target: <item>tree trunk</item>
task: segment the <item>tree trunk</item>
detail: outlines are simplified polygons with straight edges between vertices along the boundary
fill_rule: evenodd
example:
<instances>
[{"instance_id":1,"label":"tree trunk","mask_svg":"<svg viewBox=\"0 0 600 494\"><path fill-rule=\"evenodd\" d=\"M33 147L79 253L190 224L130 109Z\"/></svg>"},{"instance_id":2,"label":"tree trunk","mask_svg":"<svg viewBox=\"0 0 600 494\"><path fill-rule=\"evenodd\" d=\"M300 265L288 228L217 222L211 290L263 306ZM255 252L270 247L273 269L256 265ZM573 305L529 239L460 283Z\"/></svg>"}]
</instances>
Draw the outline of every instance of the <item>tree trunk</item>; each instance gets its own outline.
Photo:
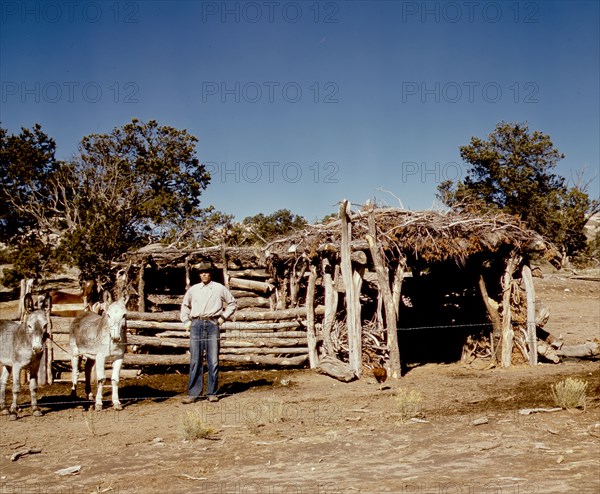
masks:
<instances>
[{"instance_id":1,"label":"tree trunk","mask_svg":"<svg viewBox=\"0 0 600 494\"><path fill-rule=\"evenodd\" d=\"M141 259L139 271L138 276L138 311L142 312L146 312L146 304L145 281L145 269L146 259Z\"/></svg>"},{"instance_id":2,"label":"tree trunk","mask_svg":"<svg viewBox=\"0 0 600 494\"><path fill-rule=\"evenodd\" d=\"M335 354L331 334L335 321L335 317L337 312L338 294L334 287L334 284L331 272L331 266L327 258L323 258L322 265L322 275L324 288L325 308L325 312L322 324L322 329L325 352L327 355L332 356Z\"/></svg>"},{"instance_id":3,"label":"tree trunk","mask_svg":"<svg viewBox=\"0 0 600 494\"><path fill-rule=\"evenodd\" d=\"M521 260L521 256L513 253L507 263L506 269L502 278L503 300L502 329L502 335L501 358L502 366L506 368L511 366L514 333L512 327L511 300L513 275L517 267Z\"/></svg>"},{"instance_id":4,"label":"tree trunk","mask_svg":"<svg viewBox=\"0 0 600 494\"><path fill-rule=\"evenodd\" d=\"M230 276L228 270L228 265L225 244L223 244L225 243L221 244L221 255L223 263L222 270L223 281L223 285L228 289L230 288Z\"/></svg>"},{"instance_id":5,"label":"tree trunk","mask_svg":"<svg viewBox=\"0 0 600 494\"><path fill-rule=\"evenodd\" d=\"M298 296L300 289L300 283L308 266L304 260L300 261L301 258L297 260L290 274L290 303L291 307L298 307ZM301 262L300 268L299 272L296 271L298 262Z\"/></svg>"},{"instance_id":6,"label":"tree trunk","mask_svg":"<svg viewBox=\"0 0 600 494\"><path fill-rule=\"evenodd\" d=\"M315 326L315 315L314 311L315 303L315 292L317 273L316 266L310 264L310 272L306 297L306 309L307 331L308 352L310 369L313 369L317 366L319 361L317 351L317 342Z\"/></svg>"},{"instance_id":7,"label":"tree trunk","mask_svg":"<svg viewBox=\"0 0 600 494\"><path fill-rule=\"evenodd\" d=\"M498 305L494 300L489 297L487 289L483 275L480 275L478 283L480 293L485 307L492 324L492 333L490 339L492 359L496 362L499 360L498 352L494 350L495 342L500 342L502 337L503 328L502 324L502 320L498 311ZM501 349L501 345L497 345L497 349Z\"/></svg>"},{"instance_id":8,"label":"tree trunk","mask_svg":"<svg viewBox=\"0 0 600 494\"><path fill-rule=\"evenodd\" d=\"M191 275L190 262L190 258L186 256L184 264L185 276L184 283L185 281L185 291L187 291L191 286Z\"/></svg>"},{"instance_id":9,"label":"tree trunk","mask_svg":"<svg viewBox=\"0 0 600 494\"><path fill-rule=\"evenodd\" d=\"M385 326L387 334L387 346L389 353L389 376L395 379L399 379L401 372L401 366L399 349L397 335L397 309L394 305L393 295L390 287L389 274L384 266L379 246L377 242L377 234L373 208L371 207L368 217L368 228L369 232L366 236L369 246L374 265L378 278L379 290L382 297L385 314Z\"/></svg>"},{"instance_id":10,"label":"tree trunk","mask_svg":"<svg viewBox=\"0 0 600 494\"><path fill-rule=\"evenodd\" d=\"M522 267L522 277L524 284L526 294L527 314L527 341L529 349L530 363L532 365L537 365L537 346L536 323L535 294L535 290L531 270L527 264Z\"/></svg>"},{"instance_id":11,"label":"tree trunk","mask_svg":"<svg viewBox=\"0 0 600 494\"><path fill-rule=\"evenodd\" d=\"M403 257L398 260L395 271L394 275L392 293L394 307L396 308L396 322L398 322L400 314L399 313L401 295L403 279L406 266L406 261L404 257Z\"/></svg>"},{"instance_id":12,"label":"tree trunk","mask_svg":"<svg viewBox=\"0 0 600 494\"><path fill-rule=\"evenodd\" d=\"M341 221L341 243L340 247L342 276L346 294L345 299L347 315L348 338L349 350L349 365L351 370L355 373L357 377L360 377L362 369L362 349L361 332L360 309L360 302L359 297L355 290L351 260L350 242L351 240L351 225L348 220L348 214L349 204L347 200L343 200L340 206L339 213Z\"/></svg>"}]
</instances>

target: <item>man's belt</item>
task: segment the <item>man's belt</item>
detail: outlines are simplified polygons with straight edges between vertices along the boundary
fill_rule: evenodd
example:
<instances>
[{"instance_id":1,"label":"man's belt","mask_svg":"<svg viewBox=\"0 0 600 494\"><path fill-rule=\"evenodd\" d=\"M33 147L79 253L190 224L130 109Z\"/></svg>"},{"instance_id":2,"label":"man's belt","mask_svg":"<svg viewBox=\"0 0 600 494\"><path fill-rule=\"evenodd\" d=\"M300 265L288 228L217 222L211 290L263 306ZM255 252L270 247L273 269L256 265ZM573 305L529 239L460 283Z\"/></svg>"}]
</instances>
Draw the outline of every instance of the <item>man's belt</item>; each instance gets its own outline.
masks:
<instances>
[{"instance_id":1,"label":"man's belt","mask_svg":"<svg viewBox=\"0 0 600 494\"><path fill-rule=\"evenodd\" d=\"M208 321L217 322L218 321L218 317L192 317L189 319L193 320L197 320Z\"/></svg>"}]
</instances>

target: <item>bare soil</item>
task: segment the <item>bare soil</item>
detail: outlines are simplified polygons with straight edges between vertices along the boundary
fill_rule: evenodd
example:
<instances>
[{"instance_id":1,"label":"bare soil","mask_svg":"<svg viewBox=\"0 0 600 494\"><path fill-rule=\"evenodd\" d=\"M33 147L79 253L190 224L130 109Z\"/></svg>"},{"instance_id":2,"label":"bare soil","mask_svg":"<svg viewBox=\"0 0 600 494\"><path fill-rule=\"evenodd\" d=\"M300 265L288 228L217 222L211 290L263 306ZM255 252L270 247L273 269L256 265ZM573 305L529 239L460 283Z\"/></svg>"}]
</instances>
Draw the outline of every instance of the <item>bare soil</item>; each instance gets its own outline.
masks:
<instances>
[{"instance_id":1,"label":"bare soil","mask_svg":"<svg viewBox=\"0 0 600 494\"><path fill-rule=\"evenodd\" d=\"M414 367L398 381L387 381L382 390L371 376L345 384L307 370L224 369L219 387L224 397L217 403L200 401L188 406L180 403L186 388L186 368L175 368L122 381L120 393L126 408L120 412L87 410L87 404L68 399L70 384L59 383L39 389L45 415L33 418L24 392L19 420L10 422L6 416L0 416L0 492L221 493L350 493L385 492L408 493L600 493L600 363L596 361L572 361L563 363L485 370L454 364L430 364ZM551 316L547 329L570 345L600 336L600 283L550 274L536 281L537 300L550 308ZM589 382L586 409L520 414L524 408L554 408L550 386L570 376ZM184 417L193 410L213 431L204 439L184 440L182 428ZM78 473L62 476L55 471L80 465ZM25 449L42 450L11 461L11 456ZM419 393L420 398L410 397L409 392ZM111 391L106 388L107 407Z\"/></svg>"}]
</instances>

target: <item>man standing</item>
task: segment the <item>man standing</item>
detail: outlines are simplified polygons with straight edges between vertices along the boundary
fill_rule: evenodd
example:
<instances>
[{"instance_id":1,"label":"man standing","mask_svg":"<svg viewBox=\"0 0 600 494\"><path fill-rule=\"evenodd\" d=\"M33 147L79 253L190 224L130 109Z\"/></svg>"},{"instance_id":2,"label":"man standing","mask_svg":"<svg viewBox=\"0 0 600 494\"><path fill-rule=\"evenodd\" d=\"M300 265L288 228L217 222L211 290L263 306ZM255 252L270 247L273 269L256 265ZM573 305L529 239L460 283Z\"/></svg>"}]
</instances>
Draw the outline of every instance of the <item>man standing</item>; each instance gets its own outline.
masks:
<instances>
[{"instance_id":1,"label":"man standing","mask_svg":"<svg viewBox=\"0 0 600 494\"><path fill-rule=\"evenodd\" d=\"M236 309L236 302L230 291L222 284L212 281L212 265L207 262L202 262L192 267L198 270L201 282L190 287L184 296L180 313L180 319L184 324L186 331L190 331L190 369L188 387L188 395L181 401L186 404L192 403L201 396L203 384L203 355L206 350L206 357L208 376L207 396L209 401L213 402L218 401L217 393L218 381L218 363L220 332L220 325L232 315Z\"/></svg>"}]
</instances>

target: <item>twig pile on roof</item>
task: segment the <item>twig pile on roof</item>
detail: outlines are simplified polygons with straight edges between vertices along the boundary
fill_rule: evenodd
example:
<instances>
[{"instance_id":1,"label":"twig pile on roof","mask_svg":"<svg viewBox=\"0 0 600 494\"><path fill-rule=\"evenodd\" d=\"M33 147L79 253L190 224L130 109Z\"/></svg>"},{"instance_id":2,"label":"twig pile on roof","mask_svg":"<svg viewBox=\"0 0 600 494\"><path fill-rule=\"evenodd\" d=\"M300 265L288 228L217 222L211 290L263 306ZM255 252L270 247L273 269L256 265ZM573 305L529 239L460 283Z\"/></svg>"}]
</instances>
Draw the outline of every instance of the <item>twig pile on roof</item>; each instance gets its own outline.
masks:
<instances>
[{"instance_id":1,"label":"twig pile on roof","mask_svg":"<svg viewBox=\"0 0 600 494\"><path fill-rule=\"evenodd\" d=\"M470 255L484 251L495 252L503 245L514 246L523 251L539 251L545 249L545 243L541 236L527 228L515 218L504 214L489 214L478 216L467 213L428 211L410 211L394 208L380 208L374 210L379 239L383 249L431 262L454 259L462 263ZM306 253L311 257L319 252L339 250L340 238L340 221L333 221L323 225L310 225L305 229L291 236L271 242L265 248L266 257L274 255L284 257L290 254ZM363 250L368 247L364 237L368 232L366 211L362 210L352 214L352 249Z\"/></svg>"}]
</instances>

